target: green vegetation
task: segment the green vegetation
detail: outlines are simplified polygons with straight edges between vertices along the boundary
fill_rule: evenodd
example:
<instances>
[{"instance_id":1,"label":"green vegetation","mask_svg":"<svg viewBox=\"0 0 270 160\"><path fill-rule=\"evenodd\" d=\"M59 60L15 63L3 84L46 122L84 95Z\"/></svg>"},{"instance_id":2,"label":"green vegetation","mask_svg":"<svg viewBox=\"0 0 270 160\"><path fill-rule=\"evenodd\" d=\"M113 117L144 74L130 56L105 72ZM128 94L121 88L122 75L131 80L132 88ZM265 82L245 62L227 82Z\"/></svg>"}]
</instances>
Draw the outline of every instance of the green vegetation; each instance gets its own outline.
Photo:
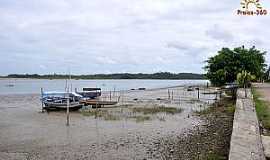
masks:
<instances>
[{"instance_id":1,"label":"green vegetation","mask_svg":"<svg viewBox=\"0 0 270 160\"><path fill-rule=\"evenodd\" d=\"M228 104L225 106L224 105L223 111L229 114L234 114L235 110L235 105L230 103ZM215 109L213 105L213 107L210 107L204 110L194 112L200 115L204 115L209 114L213 112L214 112Z\"/></svg>"},{"instance_id":2,"label":"green vegetation","mask_svg":"<svg viewBox=\"0 0 270 160\"><path fill-rule=\"evenodd\" d=\"M194 112L200 115L206 115L212 113L216 111L216 107L217 105L219 106L223 106L218 108L224 112L224 113L233 114L234 114L235 110L235 101L234 101L230 98L229 97L227 98L224 97L220 102L217 102L210 107L209 107L206 109L199 111Z\"/></svg>"},{"instance_id":3,"label":"green vegetation","mask_svg":"<svg viewBox=\"0 0 270 160\"><path fill-rule=\"evenodd\" d=\"M170 114L173 114L182 112L182 109L178 108L171 107L159 106L156 106L152 107L138 107L132 108L133 110L133 112L137 112L145 114L156 114L162 112Z\"/></svg>"},{"instance_id":4,"label":"green vegetation","mask_svg":"<svg viewBox=\"0 0 270 160\"><path fill-rule=\"evenodd\" d=\"M244 87L244 88L248 87L248 86L251 82L253 80L256 78L254 75L250 75L252 74L244 70L242 72L237 74L237 81L240 87Z\"/></svg>"},{"instance_id":5,"label":"green vegetation","mask_svg":"<svg viewBox=\"0 0 270 160\"><path fill-rule=\"evenodd\" d=\"M207 158L207 160L227 160L227 157L225 156L212 153L210 153L206 156Z\"/></svg>"},{"instance_id":6,"label":"green vegetation","mask_svg":"<svg viewBox=\"0 0 270 160\"><path fill-rule=\"evenodd\" d=\"M244 70L248 72L256 77L256 80L260 80L263 78L265 70L266 65L264 56L267 52L262 52L254 47L247 49L243 47L233 48L235 49L223 48L221 49L216 56L211 57L206 61L207 65L204 67L207 72L206 77L210 80L213 85L218 86L225 85L223 84L228 83L235 82L237 78L237 74L242 72Z\"/></svg>"},{"instance_id":7,"label":"green vegetation","mask_svg":"<svg viewBox=\"0 0 270 160\"><path fill-rule=\"evenodd\" d=\"M166 72L158 72L160 73L147 74L139 73L135 74L125 73L107 74L103 74L83 75L71 75L71 78L76 79L204 79L204 75L200 74L186 73L178 73L178 74ZM11 74L5 77L6 78L24 78L43 79L65 79L69 78L69 75L64 75L56 74L48 75L28 74Z\"/></svg>"},{"instance_id":8,"label":"green vegetation","mask_svg":"<svg viewBox=\"0 0 270 160\"><path fill-rule=\"evenodd\" d=\"M159 105L154 105L148 106L148 105L145 107L129 107L131 108L125 107L119 108L115 108L111 110L105 109L92 109L92 108L80 110L82 115L87 116L92 116L96 118L102 118L105 120L112 120L131 119L135 119L137 123L138 122L141 122L149 120L152 120L152 115L155 114L163 112L163 113L174 114L182 112L182 109L178 108L161 106ZM165 117L161 117L157 116L156 118L161 121L165 121ZM123 106L131 106L129 105L120 105Z\"/></svg>"},{"instance_id":9,"label":"green vegetation","mask_svg":"<svg viewBox=\"0 0 270 160\"><path fill-rule=\"evenodd\" d=\"M124 116L118 115L113 114L118 112L116 111L115 111L112 113L111 114L108 110L94 109L86 109L88 110L83 110L81 111L82 115L87 116L94 116L96 118L102 118L107 121L111 121L120 120L123 118L124 118ZM137 123L138 122L143 122L149 120L151 120L151 117L147 115L133 115L135 116L131 116L125 117L131 119L135 119Z\"/></svg>"},{"instance_id":10,"label":"green vegetation","mask_svg":"<svg viewBox=\"0 0 270 160\"><path fill-rule=\"evenodd\" d=\"M131 118L135 118L136 120L136 122L142 122L146 121L151 120L151 117L150 116L140 115L136 115L138 116L129 117Z\"/></svg>"},{"instance_id":11,"label":"green vegetation","mask_svg":"<svg viewBox=\"0 0 270 160\"><path fill-rule=\"evenodd\" d=\"M252 92L255 103L256 110L259 120L262 124L264 129L270 130L270 107L269 109L270 104L266 101L260 99L261 95L253 88L252 87Z\"/></svg>"},{"instance_id":12,"label":"green vegetation","mask_svg":"<svg viewBox=\"0 0 270 160\"><path fill-rule=\"evenodd\" d=\"M93 116L101 118L102 116L104 119L105 120L120 120L120 117L118 116L114 116L116 115L110 114L107 110L93 109L88 109L90 110L85 110L81 111L82 115L87 116Z\"/></svg>"}]
</instances>

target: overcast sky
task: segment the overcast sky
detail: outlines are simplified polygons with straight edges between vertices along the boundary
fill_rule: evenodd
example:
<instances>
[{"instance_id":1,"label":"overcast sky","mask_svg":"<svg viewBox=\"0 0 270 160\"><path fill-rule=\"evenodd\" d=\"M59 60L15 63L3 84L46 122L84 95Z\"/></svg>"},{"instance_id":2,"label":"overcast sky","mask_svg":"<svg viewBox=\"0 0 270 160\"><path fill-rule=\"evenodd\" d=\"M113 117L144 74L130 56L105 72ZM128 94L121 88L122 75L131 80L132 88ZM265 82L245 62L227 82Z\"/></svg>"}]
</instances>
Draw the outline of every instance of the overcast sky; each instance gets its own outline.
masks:
<instances>
[{"instance_id":1,"label":"overcast sky","mask_svg":"<svg viewBox=\"0 0 270 160\"><path fill-rule=\"evenodd\" d=\"M54 73L67 73L70 67L72 74L82 74L105 73L128 72L135 73L139 72L150 73L162 71L203 73L204 60L213 55L222 47L235 47L243 45L250 46L254 45L258 48L270 52L270 2L266 0L261 0L261 5L268 10L269 14L265 16L240 16L235 13L240 7L240 0L167 0L42 0L0 0L0 76L12 73L37 73L41 74ZM268 62L270 59L270 53L266 55Z\"/></svg>"}]
</instances>

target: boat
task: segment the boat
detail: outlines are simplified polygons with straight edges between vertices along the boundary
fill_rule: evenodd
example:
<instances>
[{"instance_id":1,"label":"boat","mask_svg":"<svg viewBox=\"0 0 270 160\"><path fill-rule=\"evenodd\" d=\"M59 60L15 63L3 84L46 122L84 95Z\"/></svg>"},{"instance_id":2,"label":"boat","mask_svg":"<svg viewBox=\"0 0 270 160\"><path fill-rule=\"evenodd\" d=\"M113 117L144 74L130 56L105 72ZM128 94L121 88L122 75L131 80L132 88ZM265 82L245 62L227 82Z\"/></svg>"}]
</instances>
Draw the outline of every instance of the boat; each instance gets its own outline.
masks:
<instances>
[{"instance_id":1,"label":"boat","mask_svg":"<svg viewBox=\"0 0 270 160\"><path fill-rule=\"evenodd\" d=\"M83 90L81 91L77 91L77 90L76 88L75 93L80 95L84 98L81 99L86 100L88 100L95 99L101 96L101 88L83 88Z\"/></svg>"},{"instance_id":2,"label":"boat","mask_svg":"<svg viewBox=\"0 0 270 160\"><path fill-rule=\"evenodd\" d=\"M71 110L74 109L80 109L82 106L81 102L80 104L80 99L84 97L83 96L78 94L74 92L69 92L71 93L65 92L60 92L54 91L52 92L42 92L41 99L42 102L44 107L42 108L47 109L66 109L67 107L67 101L69 98L69 107Z\"/></svg>"},{"instance_id":3,"label":"boat","mask_svg":"<svg viewBox=\"0 0 270 160\"><path fill-rule=\"evenodd\" d=\"M95 107L99 108L103 106L103 108L106 104L106 106L109 105L115 105L119 102L115 101L107 101L95 99L90 99L86 100L80 100L80 103L84 104L84 106L85 106L91 105L92 107L93 108L97 108Z\"/></svg>"},{"instance_id":4,"label":"boat","mask_svg":"<svg viewBox=\"0 0 270 160\"><path fill-rule=\"evenodd\" d=\"M83 97L80 99L80 103L84 105L85 106L91 105L94 109L94 107L99 107L103 106L104 107L106 105L113 105L117 104L117 101L108 101L102 100L100 99L101 95L101 88L83 88L82 91L78 92L76 88L75 92Z\"/></svg>"}]
</instances>

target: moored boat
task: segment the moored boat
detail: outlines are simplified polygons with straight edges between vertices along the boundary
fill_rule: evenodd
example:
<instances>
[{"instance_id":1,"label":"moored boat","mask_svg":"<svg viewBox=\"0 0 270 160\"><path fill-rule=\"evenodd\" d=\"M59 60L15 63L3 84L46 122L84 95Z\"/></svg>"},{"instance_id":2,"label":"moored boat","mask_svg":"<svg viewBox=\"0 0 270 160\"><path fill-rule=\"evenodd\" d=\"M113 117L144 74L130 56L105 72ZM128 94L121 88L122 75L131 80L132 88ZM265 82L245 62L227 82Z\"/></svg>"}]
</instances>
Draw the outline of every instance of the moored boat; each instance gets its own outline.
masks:
<instances>
[{"instance_id":1,"label":"moored boat","mask_svg":"<svg viewBox=\"0 0 270 160\"><path fill-rule=\"evenodd\" d=\"M43 108L46 109L66 109L67 107L67 103L69 99L69 108L72 109L78 109L82 107L82 104L80 104L80 100L83 96L80 95L74 92L69 92L71 93L65 92L42 92L41 99L42 102L44 106Z\"/></svg>"},{"instance_id":2,"label":"moored boat","mask_svg":"<svg viewBox=\"0 0 270 160\"><path fill-rule=\"evenodd\" d=\"M77 91L77 88L75 92L76 93L82 96L84 100L96 99L97 98L101 96L101 88L83 88L83 90L81 91Z\"/></svg>"}]
</instances>

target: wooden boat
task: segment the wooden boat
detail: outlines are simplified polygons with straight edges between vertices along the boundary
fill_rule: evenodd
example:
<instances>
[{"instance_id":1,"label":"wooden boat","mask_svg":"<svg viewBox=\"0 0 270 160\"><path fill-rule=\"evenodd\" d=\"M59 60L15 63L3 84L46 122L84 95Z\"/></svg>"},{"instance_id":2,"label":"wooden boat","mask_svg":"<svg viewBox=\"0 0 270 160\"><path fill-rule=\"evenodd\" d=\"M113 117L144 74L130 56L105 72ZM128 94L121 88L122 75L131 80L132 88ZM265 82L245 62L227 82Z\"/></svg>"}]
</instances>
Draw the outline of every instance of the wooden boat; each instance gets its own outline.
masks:
<instances>
[{"instance_id":1,"label":"wooden boat","mask_svg":"<svg viewBox=\"0 0 270 160\"><path fill-rule=\"evenodd\" d=\"M71 110L74 109L78 109L82 107L82 103L81 105L80 100L82 97L82 96L74 92L69 93L65 92L42 92L42 96L41 100L44 106L43 108L46 109L66 109L67 107L67 101L69 100L70 103L69 107Z\"/></svg>"},{"instance_id":2,"label":"wooden boat","mask_svg":"<svg viewBox=\"0 0 270 160\"><path fill-rule=\"evenodd\" d=\"M77 88L75 92L83 97L83 99L87 100L90 99L96 99L96 98L101 96L101 88L83 88L83 91L77 91Z\"/></svg>"},{"instance_id":3,"label":"wooden boat","mask_svg":"<svg viewBox=\"0 0 270 160\"><path fill-rule=\"evenodd\" d=\"M81 100L80 103L86 105L91 105L93 107L99 107L107 105L114 105L118 103L117 101L106 101L95 99L89 99L87 100Z\"/></svg>"}]
</instances>

